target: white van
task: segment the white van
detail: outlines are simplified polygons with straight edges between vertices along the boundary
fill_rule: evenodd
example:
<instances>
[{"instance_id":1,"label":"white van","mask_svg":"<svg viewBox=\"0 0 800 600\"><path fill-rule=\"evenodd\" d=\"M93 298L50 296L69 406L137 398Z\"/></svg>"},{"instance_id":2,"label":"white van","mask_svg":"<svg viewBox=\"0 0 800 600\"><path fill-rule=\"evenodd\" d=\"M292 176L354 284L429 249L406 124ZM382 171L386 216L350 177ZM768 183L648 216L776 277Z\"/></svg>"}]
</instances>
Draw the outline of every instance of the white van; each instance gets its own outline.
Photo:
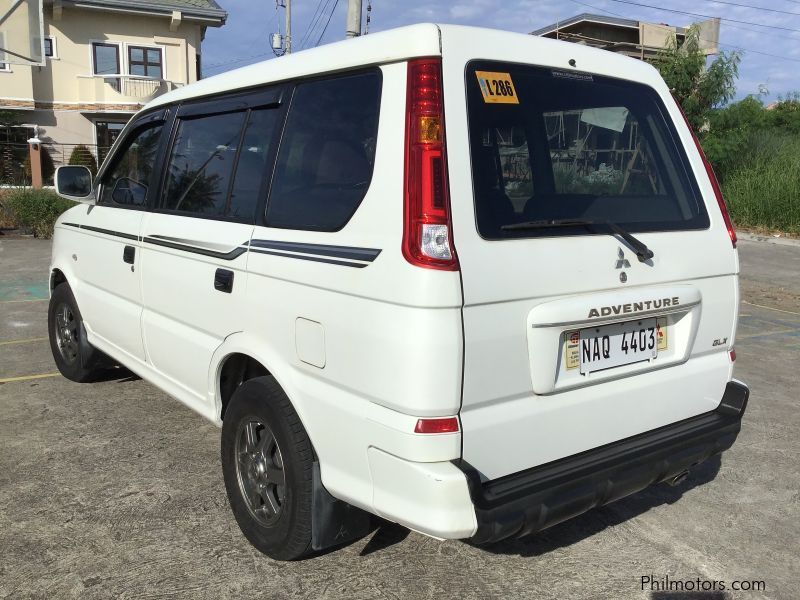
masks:
<instances>
[{"instance_id":1,"label":"white van","mask_svg":"<svg viewBox=\"0 0 800 600\"><path fill-rule=\"evenodd\" d=\"M222 469L232 510L245 536L260 550L276 559L291 559L365 534L371 513L428 535L484 543L529 534L662 481L678 481L696 464L733 445L750 392L732 377L739 291L736 238L712 171L661 77L645 62L569 43L491 30L423 24L358 38L232 71L171 92L151 102L127 125L93 182L82 167L61 167L56 178L61 195L84 202L59 218L54 238L49 323L53 355L62 374L75 381L91 381L108 356L222 427Z\"/></svg>"}]
</instances>

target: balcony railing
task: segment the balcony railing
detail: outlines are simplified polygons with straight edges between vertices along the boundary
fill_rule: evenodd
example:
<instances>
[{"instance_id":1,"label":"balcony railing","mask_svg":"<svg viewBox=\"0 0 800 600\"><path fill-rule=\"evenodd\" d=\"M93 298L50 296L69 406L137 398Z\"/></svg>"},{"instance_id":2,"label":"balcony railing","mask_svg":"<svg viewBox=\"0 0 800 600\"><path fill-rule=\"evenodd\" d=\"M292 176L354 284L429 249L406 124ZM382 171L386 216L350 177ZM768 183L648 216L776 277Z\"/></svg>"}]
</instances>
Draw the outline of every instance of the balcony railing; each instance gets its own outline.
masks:
<instances>
[{"instance_id":1,"label":"balcony railing","mask_svg":"<svg viewBox=\"0 0 800 600\"><path fill-rule=\"evenodd\" d=\"M156 97L183 85L173 81L128 75L112 75L110 76L84 76L79 78L79 88L80 102L85 104L100 103L143 104Z\"/></svg>"}]
</instances>

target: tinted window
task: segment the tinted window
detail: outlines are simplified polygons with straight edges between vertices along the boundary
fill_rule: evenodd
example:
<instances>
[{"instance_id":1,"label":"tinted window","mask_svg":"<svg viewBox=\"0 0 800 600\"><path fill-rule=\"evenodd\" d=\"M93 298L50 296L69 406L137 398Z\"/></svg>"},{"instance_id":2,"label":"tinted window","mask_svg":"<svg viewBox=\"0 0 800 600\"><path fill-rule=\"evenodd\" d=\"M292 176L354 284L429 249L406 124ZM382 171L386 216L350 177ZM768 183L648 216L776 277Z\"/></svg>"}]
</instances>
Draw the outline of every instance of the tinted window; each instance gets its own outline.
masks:
<instances>
[{"instance_id":1,"label":"tinted window","mask_svg":"<svg viewBox=\"0 0 800 600\"><path fill-rule=\"evenodd\" d=\"M274 109L251 110L248 120L236 169L228 207L225 214L234 217L253 219L261 188L267 173L267 162L280 112Z\"/></svg>"},{"instance_id":2,"label":"tinted window","mask_svg":"<svg viewBox=\"0 0 800 600\"><path fill-rule=\"evenodd\" d=\"M180 212L252 221L267 170L267 162L280 112L272 108L180 119L168 166L168 179L163 208Z\"/></svg>"},{"instance_id":3,"label":"tinted window","mask_svg":"<svg viewBox=\"0 0 800 600\"><path fill-rule=\"evenodd\" d=\"M338 230L346 224L365 195L372 175L377 135L381 79L378 70L365 73L302 83L295 90L278 156L267 213L267 225L274 227L329 231Z\"/></svg>"},{"instance_id":4,"label":"tinted window","mask_svg":"<svg viewBox=\"0 0 800 600\"><path fill-rule=\"evenodd\" d=\"M470 139L477 222L481 236L491 239L522 236L587 234L586 228L503 229L503 225L554 219L612 221L634 232L707 228L709 221L682 148L676 143L676 135L657 93L647 86L615 79L512 64L483 63L471 65L467 73ZM488 96L475 71L510 74L517 100L500 102Z\"/></svg>"},{"instance_id":5,"label":"tinted window","mask_svg":"<svg viewBox=\"0 0 800 600\"><path fill-rule=\"evenodd\" d=\"M135 207L141 207L145 206L163 126L163 123L155 123L134 132L123 144L117 152L111 166L103 176L100 202L105 204Z\"/></svg>"},{"instance_id":6,"label":"tinted window","mask_svg":"<svg viewBox=\"0 0 800 600\"><path fill-rule=\"evenodd\" d=\"M176 211L220 216L224 214L242 131L247 113L238 112L180 120L168 166L168 177L163 208Z\"/></svg>"}]
</instances>

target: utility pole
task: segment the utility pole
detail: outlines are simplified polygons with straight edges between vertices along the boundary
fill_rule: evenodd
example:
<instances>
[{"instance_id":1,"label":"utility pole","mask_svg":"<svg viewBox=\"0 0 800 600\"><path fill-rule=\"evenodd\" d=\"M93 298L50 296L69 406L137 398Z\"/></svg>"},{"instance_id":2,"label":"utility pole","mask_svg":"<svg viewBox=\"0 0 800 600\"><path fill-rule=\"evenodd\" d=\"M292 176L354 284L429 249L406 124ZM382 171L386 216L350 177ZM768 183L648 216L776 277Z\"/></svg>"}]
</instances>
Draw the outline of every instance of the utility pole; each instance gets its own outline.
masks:
<instances>
[{"instance_id":1,"label":"utility pole","mask_svg":"<svg viewBox=\"0 0 800 600\"><path fill-rule=\"evenodd\" d=\"M285 34L284 53L287 54L291 53L292 38L291 33L291 0L285 0Z\"/></svg>"},{"instance_id":2,"label":"utility pole","mask_svg":"<svg viewBox=\"0 0 800 600\"><path fill-rule=\"evenodd\" d=\"M349 38L356 37L361 35L362 0L349 0L348 7L347 18L346 37Z\"/></svg>"}]
</instances>

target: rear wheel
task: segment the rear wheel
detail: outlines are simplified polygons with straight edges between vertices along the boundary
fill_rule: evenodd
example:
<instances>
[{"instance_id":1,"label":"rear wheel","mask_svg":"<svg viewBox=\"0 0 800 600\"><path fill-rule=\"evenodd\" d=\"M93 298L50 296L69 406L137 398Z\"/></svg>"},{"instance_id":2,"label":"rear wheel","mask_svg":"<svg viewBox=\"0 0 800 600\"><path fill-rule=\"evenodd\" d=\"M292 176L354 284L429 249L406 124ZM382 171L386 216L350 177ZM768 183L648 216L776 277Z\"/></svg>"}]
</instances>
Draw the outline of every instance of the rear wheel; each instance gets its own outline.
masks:
<instances>
[{"instance_id":1,"label":"rear wheel","mask_svg":"<svg viewBox=\"0 0 800 600\"><path fill-rule=\"evenodd\" d=\"M222 431L221 458L226 489L232 511L243 534L260 551L276 560L294 560L308 553L311 545L312 480L314 455L310 440L298 416L285 393L270 375L245 381L234 393L225 414Z\"/></svg>"},{"instance_id":2,"label":"rear wheel","mask_svg":"<svg viewBox=\"0 0 800 600\"><path fill-rule=\"evenodd\" d=\"M105 356L89 344L86 339L81 314L68 283L62 283L53 290L48 308L48 330L51 349L56 365L63 376L73 381L84 382L93 380L104 371L101 364Z\"/></svg>"}]
</instances>

